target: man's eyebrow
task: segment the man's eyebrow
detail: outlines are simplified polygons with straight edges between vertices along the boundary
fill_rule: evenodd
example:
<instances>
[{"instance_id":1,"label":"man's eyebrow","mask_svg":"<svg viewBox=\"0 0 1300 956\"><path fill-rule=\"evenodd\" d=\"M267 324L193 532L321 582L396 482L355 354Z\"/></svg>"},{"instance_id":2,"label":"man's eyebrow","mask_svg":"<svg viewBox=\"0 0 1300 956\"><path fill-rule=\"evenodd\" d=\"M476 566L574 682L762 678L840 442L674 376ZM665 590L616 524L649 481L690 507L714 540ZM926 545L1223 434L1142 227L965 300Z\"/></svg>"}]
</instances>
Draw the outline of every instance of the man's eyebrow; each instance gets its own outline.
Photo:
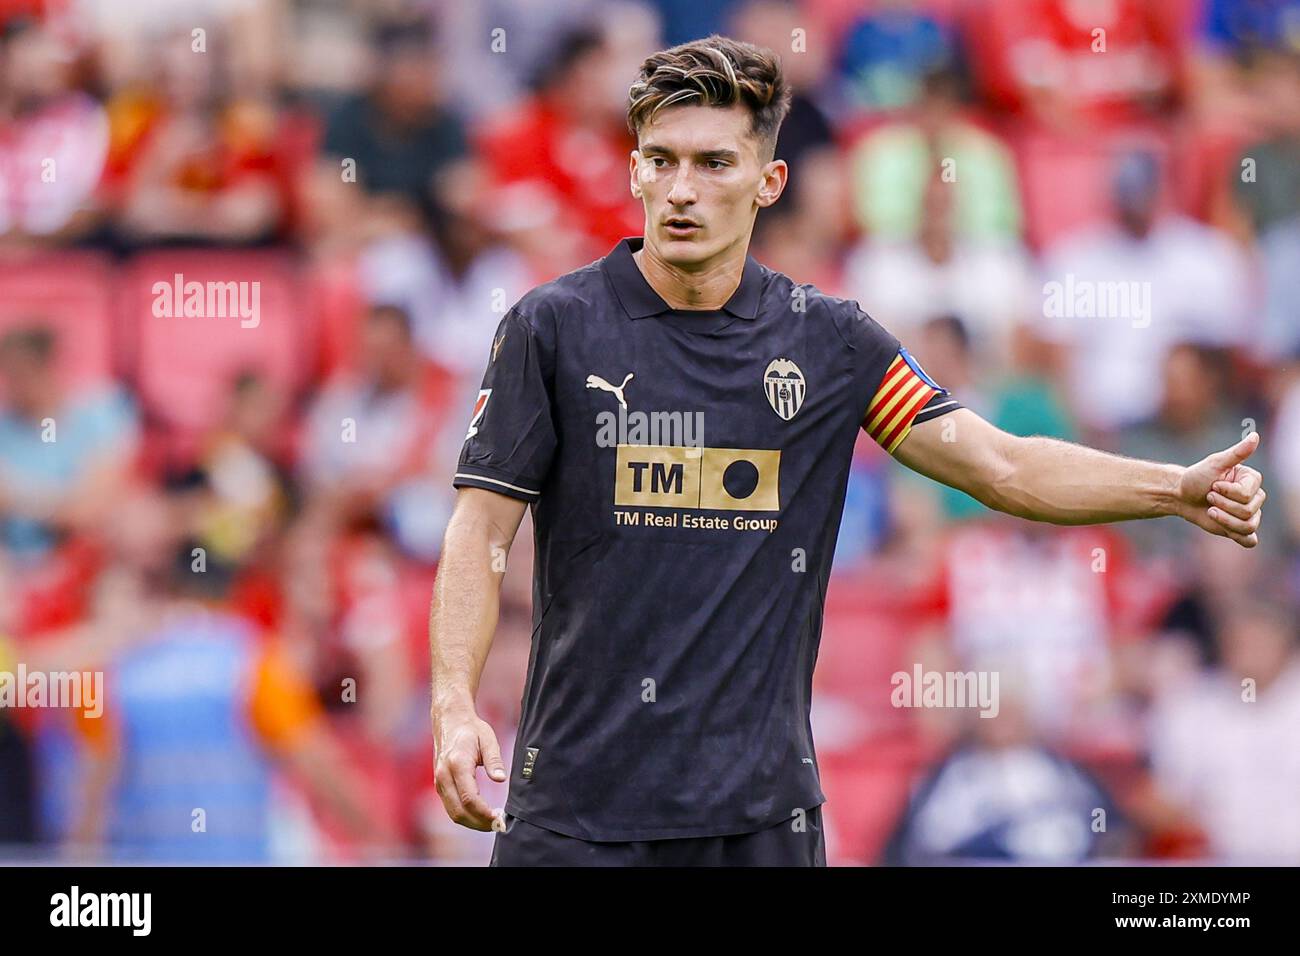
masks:
<instances>
[{"instance_id":1,"label":"man's eyebrow","mask_svg":"<svg viewBox=\"0 0 1300 956\"><path fill-rule=\"evenodd\" d=\"M718 159L736 160L740 157L738 152L729 148L719 148L698 151L694 156L705 160ZM653 143L645 143L640 148L641 155L657 154L674 155L674 151L665 146Z\"/></svg>"}]
</instances>

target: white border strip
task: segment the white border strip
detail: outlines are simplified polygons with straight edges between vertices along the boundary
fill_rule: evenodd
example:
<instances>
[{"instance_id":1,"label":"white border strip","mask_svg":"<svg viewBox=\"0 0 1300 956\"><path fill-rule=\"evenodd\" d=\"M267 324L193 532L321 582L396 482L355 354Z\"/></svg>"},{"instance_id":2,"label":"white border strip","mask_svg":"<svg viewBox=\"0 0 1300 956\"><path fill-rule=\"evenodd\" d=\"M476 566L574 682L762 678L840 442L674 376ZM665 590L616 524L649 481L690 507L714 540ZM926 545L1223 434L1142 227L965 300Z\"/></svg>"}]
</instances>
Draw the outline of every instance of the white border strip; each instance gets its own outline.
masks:
<instances>
[{"instance_id":1,"label":"white border strip","mask_svg":"<svg viewBox=\"0 0 1300 956\"><path fill-rule=\"evenodd\" d=\"M950 400L937 405L922 409L921 412L916 413L919 415L922 412L929 413L945 408L949 406L958 404L957 400Z\"/></svg>"},{"instance_id":2,"label":"white border strip","mask_svg":"<svg viewBox=\"0 0 1300 956\"><path fill-rule=\"evenodd\" d=\"M528 489L495 479L468 473L455 473L453 478L466 478L493 483L509 489L532 495L540 495L540 491Z\"/></svg>"}]
</instances>

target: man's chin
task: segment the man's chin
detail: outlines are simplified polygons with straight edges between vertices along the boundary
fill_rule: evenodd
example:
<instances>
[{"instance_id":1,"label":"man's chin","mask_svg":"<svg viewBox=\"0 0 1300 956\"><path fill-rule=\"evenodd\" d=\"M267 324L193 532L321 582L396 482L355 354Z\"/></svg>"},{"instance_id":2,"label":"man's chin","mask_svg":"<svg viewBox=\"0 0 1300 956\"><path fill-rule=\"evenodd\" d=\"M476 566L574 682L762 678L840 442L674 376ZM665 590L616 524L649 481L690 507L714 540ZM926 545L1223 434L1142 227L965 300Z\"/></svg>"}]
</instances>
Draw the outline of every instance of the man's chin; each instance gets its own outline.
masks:
<instances>
[{"instance_id":1,"label":"man's chin","mask_svg":"<svg viewBox=\"0 0 1300 956\"><path fill-rule=\"evenodd\" d=\"M710 258L715 252L711 245L698 236L684 237L660 236L656 244L660 257L669 264L684 266L701 262Z\"/></svg>"}]
</instances>

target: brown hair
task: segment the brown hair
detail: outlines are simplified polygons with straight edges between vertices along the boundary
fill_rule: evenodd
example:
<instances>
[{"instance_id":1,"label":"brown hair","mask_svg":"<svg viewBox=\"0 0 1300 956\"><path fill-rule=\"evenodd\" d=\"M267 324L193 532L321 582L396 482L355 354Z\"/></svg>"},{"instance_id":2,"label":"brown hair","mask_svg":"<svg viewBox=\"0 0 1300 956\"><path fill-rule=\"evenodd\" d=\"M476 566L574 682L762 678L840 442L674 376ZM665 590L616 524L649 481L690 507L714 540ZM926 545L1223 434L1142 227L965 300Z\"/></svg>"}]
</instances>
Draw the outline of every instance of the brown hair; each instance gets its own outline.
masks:
<instances>
[{"instance_id":1,"label":"brown hair","mask_svg":"<svg viewBox=\"0 0 1300 956\"><path fill-rule=\"evenodd\" d=\"M772 51L715 34L703 39L692 41L652 55L644 61L637 79L630 88L627 115L628 128L635 135L660 109L681 104L720 107L742 104L752 115L751 129L771 157L780 126L790 108L791 91L783 75L779 59Z\"/></svg>"}]
</instances>

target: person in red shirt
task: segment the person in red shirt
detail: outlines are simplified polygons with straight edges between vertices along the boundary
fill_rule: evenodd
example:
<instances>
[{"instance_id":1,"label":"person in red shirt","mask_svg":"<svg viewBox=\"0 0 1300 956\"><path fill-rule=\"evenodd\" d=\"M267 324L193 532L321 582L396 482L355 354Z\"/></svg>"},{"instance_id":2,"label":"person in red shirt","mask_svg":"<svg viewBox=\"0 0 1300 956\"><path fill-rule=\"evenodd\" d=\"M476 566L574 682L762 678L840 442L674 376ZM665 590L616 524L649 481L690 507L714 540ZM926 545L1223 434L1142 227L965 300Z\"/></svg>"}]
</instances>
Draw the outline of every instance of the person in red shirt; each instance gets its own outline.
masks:
<instances>
[{"instance_id":1,"label":"person in red shirt","mask_svg":"<svg viewBox=\"0 0 1300 956\"><path fill-rule=\"evenodd\" d=\"M553 59L537 72L534 95L510 111L489 121L478 133L477 144L497 187L510 187L503 195L526 197L530 215L545 219L545 228L536 230L545 240L557 273L598 255L627 235L641 233L644 213L626 190L627 157L636 144L624 125L626 82L620 87L616 78L628 75L615 48L597 28L585 27L572 31L558 46Z\"/></svg>"},{"instance_id":2,"label":"person in red shirt","mask_svg":"<svg viewBox=\"0 0 1300 956\"><path fill-rule=\"evenodd\" d=\"M1180 21L1184 4L1149 4L1134 0L1103 2L1071 0L1000 0L979 6L965 22L977 84L995 105L1053 128L1111 127L1144 119L1172 103L1183 86L1187 48Z\"/></svg>"}]
</instances>

